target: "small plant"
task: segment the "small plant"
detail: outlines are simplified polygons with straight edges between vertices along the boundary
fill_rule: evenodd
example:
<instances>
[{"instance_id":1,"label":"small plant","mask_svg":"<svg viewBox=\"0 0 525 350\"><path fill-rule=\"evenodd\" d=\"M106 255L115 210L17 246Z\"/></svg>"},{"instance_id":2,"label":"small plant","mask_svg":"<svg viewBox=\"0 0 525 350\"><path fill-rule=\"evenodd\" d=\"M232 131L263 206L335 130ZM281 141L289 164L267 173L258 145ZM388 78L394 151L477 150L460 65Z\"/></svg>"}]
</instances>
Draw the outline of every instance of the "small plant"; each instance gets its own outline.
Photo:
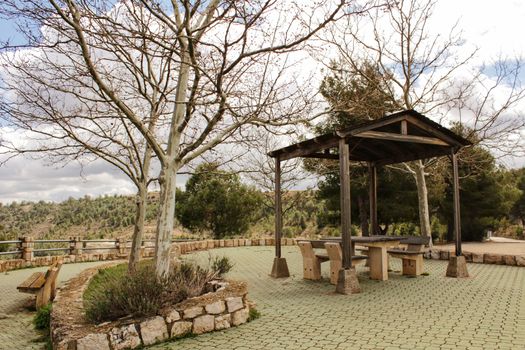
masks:
<instances>
[{"instance_id":1,"label":"small plant","mask_svg":"<svg viewBox=\"0 0 525 350\"><path fill-rule=\"evenodd\" d=\"M49 331L50 325L50 319L51 315L52 305L50 302L49 304L37 310L37 312L35 316L34 315L33 323L36 329L47 331Z\"/></svg>"},{"instance_id":2,"label":"small plant","mask_svg":"<svg viewBox=\"0 0 525 350\"><path fill-rule=\"evenodd\" d=\"M427 272L424 272L420 275L424 276L428 276L431 274Z\"/></svg>"},{"instance_id":3,"label":"small plant","mask_svg":"<svg viewBox=\"0 0 525 350\"><path fill-rule=\"evenodd\" d=\"M225 256L221 257L215 257L212 264L212 271L217 272L219 278L220 277L221 277L227 273L232 269L234 265L231 263L229 258Z\"/></svg>"},{"instance_id":4,"label":"small plant","mask_svg":"<svg viewBox=\"0 0 525 350\"><path fill-rule=\"evenodd\" d=\"M255 308L251 308L249 311L248 323L249 322L250 322L257 319L261 317L261 313L256 309Z\"/></svg>"}]
</instances>

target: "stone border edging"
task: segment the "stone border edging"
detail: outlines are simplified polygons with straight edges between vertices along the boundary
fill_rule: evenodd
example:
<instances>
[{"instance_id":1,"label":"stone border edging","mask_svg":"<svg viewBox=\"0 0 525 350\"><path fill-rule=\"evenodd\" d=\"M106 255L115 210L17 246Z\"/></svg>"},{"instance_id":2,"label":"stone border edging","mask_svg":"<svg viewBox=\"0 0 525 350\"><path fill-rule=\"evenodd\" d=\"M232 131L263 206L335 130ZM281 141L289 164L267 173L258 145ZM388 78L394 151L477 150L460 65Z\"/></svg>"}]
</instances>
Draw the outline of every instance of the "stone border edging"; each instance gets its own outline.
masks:
<instances>
[{"instance_id":1,"label":"stone border edging","mask_svg":"<svg viewBox=\"0 0 525 350\"><path fill-rule=\"evenodd\" d=\"M463 254L467 262L475 263L490 264L504 265L525 267L525 255L498 254L492 253L475 253L464 251ZM450 256L455 256L454 252L446 250L435 249L431 249L423 255L426 259L441 260L449 260Z\"/></svg>"}]
</instances>

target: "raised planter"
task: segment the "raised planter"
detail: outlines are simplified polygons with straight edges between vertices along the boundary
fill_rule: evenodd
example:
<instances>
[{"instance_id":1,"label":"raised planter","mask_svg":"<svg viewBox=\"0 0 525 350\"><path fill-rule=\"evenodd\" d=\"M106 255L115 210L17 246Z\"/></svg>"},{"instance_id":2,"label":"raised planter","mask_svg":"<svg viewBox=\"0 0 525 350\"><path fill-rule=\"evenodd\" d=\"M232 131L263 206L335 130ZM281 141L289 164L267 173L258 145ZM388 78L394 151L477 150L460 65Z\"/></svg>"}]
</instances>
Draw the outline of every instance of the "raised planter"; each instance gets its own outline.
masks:
<instances>
[{"instance_id":1,"label":"raised planter","mask_svg":"<svg viewBox=\"0 0 525 350\"><path fill-rule=\"evenodd\" d=\"M189 334L200 334L217 330L222 330L245 323L249 317L250 303L247 298L247 286L244 282L229 281L219 286L218 290L197 297L188 299L180 303L164 309L156 316L143 319L128 319L94 325L90 323L85 319L83 311L83 294L92 277L102 268L106 268L116 263L110 263L102 266L88 269L67 282L66 286L59 290L54 302L51 318L51 334L53 349L66 350L101 349L115 350L124 349L132 349L165 341L171 339L183 337Z\"/></svg>"}]
</instances>

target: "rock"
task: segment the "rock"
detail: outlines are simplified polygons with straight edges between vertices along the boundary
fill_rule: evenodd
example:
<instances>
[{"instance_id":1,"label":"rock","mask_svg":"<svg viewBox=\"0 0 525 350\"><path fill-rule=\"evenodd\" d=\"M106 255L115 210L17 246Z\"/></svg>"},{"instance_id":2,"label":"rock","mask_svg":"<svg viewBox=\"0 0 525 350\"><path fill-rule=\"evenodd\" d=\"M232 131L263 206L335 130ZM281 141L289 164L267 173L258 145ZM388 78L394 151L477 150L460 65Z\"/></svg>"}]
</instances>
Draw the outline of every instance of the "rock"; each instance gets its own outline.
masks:
<instances>
[{"instance_id":1,"label":"rock","mask_svg":"<svg viewBox=\"0 0 525 350\"><path fill-rule=\"evenodd\" d=\"M502 264L504 263L503 258L503 256L498 254L484 254L484 263L489 264Z\"/></svg>"},{"instance_id":2,"label":"rock","mask_svg":"<svg viewBox=\"0 0 525 350\"><path fill-rule=\"evenodd\" d=\"M88 350L92 349L103 350L110 350L107 334L99 333L95 333L93 334L89 334L82 338L77 340L76 346L76 350Z\"/></svg>"},{"instance_id":3,"label":"rock","mask_svg":"<svg viewBox=\"0 0 525 350\"><path fill-rule=\"evenodd\" d=\"M233 326L237 326L239 325L247 322L249 315L249 310L247 307L232 313L231 319L232 317L232 321L231 322Z\"/></svg>"},{"instance_id":4,"label":"rock","mask_svg":"<svg viewBox=\"0 0 525 350\"><path fill-rule=\"evenodd\" d=\"M519 266L525 266L525 255L520 255L522 256L515 256L516 261L516 265Z\"/></svg>"},{"instance_id":5,"label":"rock","mask_svg":"<svg viewBox=\"0 0 525 350\"><path fill-rule=\"evenodd\" d=\"M503 256L503 260L505 264L505 265L514 266L516 266L516 260L514 255L505 255Z\"/></svg>"},{"instance_id":6,"label":"rock","mask_svg":"<svg viewBox=\"0 0 525 350\"><path fill-rule=\"evenodd\" d=\"M134 324L121 327L112 329L109 334L110 342L112 349L116 350L127 349L132 349L137 347L141 345L141 341L138 333Z\"/></svg>"},{"instance_id":7,"label":"rock","mask_svg":"<svg viewBox=\"0 0 525 350\"><path fill-rule=\"evenodd\" d=\"M208 332L213 331L215 326L215 317L211 315L201 315L203 316L196 317L193 321L193 333L196 334L200 334Z\"/></svg>"},{"instance_id":8,"label":"rock","mask_svg":"<svg viewBox=\"0 0 525 350\"><path fill-rule=\"evenodd\" d=\"M168 332L166 324L164 320L161 316L157 316L146 320L140 323L140 331L142 338L142 340L145 346L151 345L168 339Z\"/></svg>"},{"instance_id":9,"label":"rock","mask_svg":"<svg viewBox=\"0 0 525 350\"><path fill-rule=\"evenodd\" d=\"M241 297L228 297L230 298L226 298L227 308L228 306L228 312L231 313L236 311L244 307L243 302Z\"/></svg>"},{"instance_id":10,"label":"rock","mask_svg":"<svg viewBox=\"0 0 525 350\"><path fill-rule=\"evenodd\" d=\"M167 312L166 318L166 322L171 323L175 321L177 321L181 319L179 312L175 310L169 310L171 311Z\"/></svg>"},{"instance_id":11,"label":"rock","mask_svg":"<svg viewBox=\"0 0 525 350\"><path fill-rule=\"evenodd\" d=\"M440 251L438 250L432 249L430 253L431 257L431 259L438 260L440 259Z\"/></svg>"},{"instance_id":12,"label":"rock","mask_svg":"<svg viewBox=\"0 0 525 350\"><path fill-rule=\"evenodd\" d=\"M215 319L215 330L221 330L226 329L231 327L231 315L229 314L224 314L226 315L216 316Z\"/></svg>"},{"instance_id":13,"label":"rock","mask_svg":"<svg viewBox=\"0 0 525 350\"><path fill-rule=\"evenodd\" d=\"M172 324L170 335L171 334L172 339L174 337L181 337L185 335L190 333L192 329L192 322L186 321L178 321Z\"/></svg>"},{"instance_id":14,"label":"rock","mask_svg":"<svg viewBox=\"0 0 525 350\"><path fill-rule=\"evenodd\" d=\"M183 318L186 319L190 319L200 315L203 314L203 308L200 306L195 306L197 307L192 307L185 310L184 310L183 314L184 314Z\"/></svg>"},{"instance_id":15,"label":"rock","mask_svg":"<svg viewBox=\"0 0 525 350\"><path fill-rule=\"evenodd\" d=\"M472 262L475 263L483 263L484 258L484 254L472 253Z\"/></svg>"},{"instance_id":16,"label":"rock","mask_svg":"<svg viewBox=\"0 0 525 350\"><path fill-rule=\"evenodd\" d=\"M208 314L220 314L224 312L225 310L225 305L223 301L221 300L205 306L205 309Z\"/></svg>"}]
</instances>

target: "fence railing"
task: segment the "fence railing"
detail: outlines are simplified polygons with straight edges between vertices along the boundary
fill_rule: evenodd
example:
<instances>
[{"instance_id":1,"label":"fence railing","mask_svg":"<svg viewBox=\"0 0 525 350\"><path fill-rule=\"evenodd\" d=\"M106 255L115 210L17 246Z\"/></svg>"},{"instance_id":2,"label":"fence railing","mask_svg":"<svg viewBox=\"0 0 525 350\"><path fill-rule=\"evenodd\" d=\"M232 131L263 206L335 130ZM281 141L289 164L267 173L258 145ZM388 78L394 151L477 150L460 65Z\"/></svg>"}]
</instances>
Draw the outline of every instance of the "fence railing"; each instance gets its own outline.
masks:
<instances>
[{"instance_id":1,"label":"fence railing","mask_svg":"<svg viewBox=\"0 0 525 350\"><path fill-rule=\"evenodd\" d=\"M128 254L131 248L131 241L122 238L116 239L109 239L87 240L80 237L72 237L68 239L40 240L36 240L31 237L23 237L17 240L0 241L0 256L12 256L27 261L31 261L37 256L48 255L55 252L63 252L70 255L82 255L84 251L114 251L119 254L123 255ZM141 250L154 249L154 240L142 240ZM175 242L180 241L188 241L186 240L174 240Z\"/></svg>"}]
</instances>

